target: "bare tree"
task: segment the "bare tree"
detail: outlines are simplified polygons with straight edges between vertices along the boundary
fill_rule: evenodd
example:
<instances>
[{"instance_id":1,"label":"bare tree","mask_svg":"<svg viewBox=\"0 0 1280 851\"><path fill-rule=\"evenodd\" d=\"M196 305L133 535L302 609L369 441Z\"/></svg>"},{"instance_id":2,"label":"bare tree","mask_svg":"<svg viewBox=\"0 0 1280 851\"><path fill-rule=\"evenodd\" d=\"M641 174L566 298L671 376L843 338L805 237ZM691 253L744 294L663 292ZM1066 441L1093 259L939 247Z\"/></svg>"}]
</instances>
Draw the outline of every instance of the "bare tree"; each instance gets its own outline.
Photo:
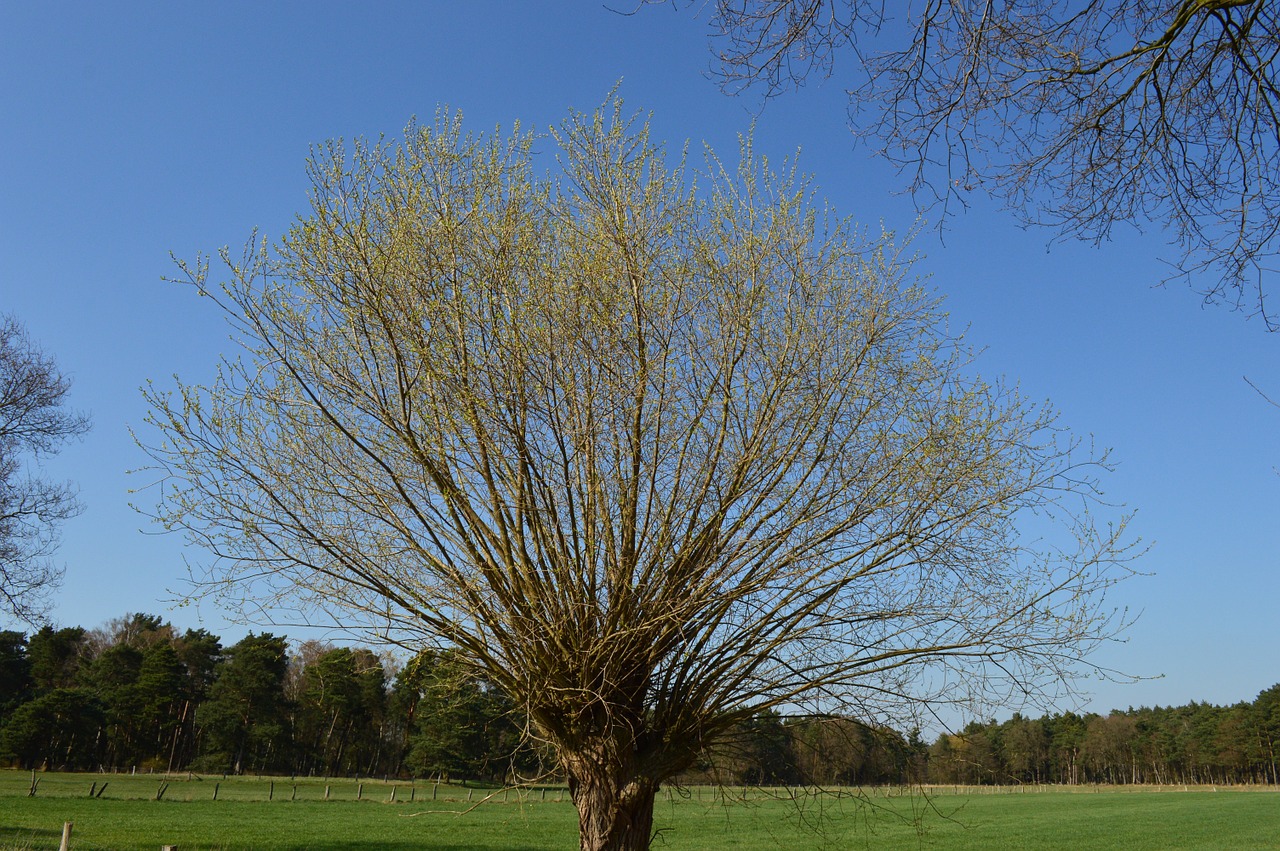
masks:
<instances>
[{"instance_id":1,"label":"bare tree","mask_svg":"<svg viewBox=\"0 0 1280 851\"><path fill-rule=\"evenodd\" d=\"M57 545L57 525L82 510L71 485L48 482L38 478L34 471L41 457L55 453L67 440L83 435L89 427L87 416L64 407L70 382L58 369L53 359L43 354L13 316L0 316L0 604L5 615L36 625L46 609L49 594L59 583L63 570L50 559Z\"/></svg>"},{"instance_id":2,"label":"bare tree","mask_svg":"<svg viewBox=\"0 0 1280 851\"><path fill-rule=\"evenodd\" d=\"M945 210L977 189L1006 200L1026 222L1049 225L1065 236L1104 240L1118 224L1159 225L1179 249L1176 268L1211 300L1224 300L1262 315L1273 328L1265 301L1265 276L1280 249L1280 88L1280 19L1275 5L1264 0L926 0L898 5L876 0L714 0L716 67L729 91L753 87L771 96L846 61L859 68L848 77L851 126L907 174L920 204Z\"/></svg>"},{"instance_id":3,"label":"bare tree","mask_svg":"<svg viewBox=\"0 0 1280 851\"><path fill-rule=\"evenodd\" d=\"M736 170L710 159L696 186L616 104L594 115L572 115L543 142L558 149L557 177L535 177L532 135L467 136L454 116L408 130L402 145L327 145L311 163L312 207L277 247L248 249L216 287L203 260L184 274L228 315L245 353L222 363L216 382L147 392L158 434L147 447L162 472L158 517L213 552L206 585L257 607L278 606L384 631L398 641L451 647L512 698L558 755L579 811L582 848L647 848L656 790L747 717L773 707L897 714L946 703L1051 695L1089 667L1081 657L1119 626L1101 592L1125 573L1122 529L1093 523L1094 477L1106 466L1057 427L1051 411L973 375L964 345L948 333L935 296L913 279L890 236L867 237L817 204L794 170L779 177L746 145ZM1018 536L1020 518L1042 524L1034 541Z\"/></svg>"}]
</instances>

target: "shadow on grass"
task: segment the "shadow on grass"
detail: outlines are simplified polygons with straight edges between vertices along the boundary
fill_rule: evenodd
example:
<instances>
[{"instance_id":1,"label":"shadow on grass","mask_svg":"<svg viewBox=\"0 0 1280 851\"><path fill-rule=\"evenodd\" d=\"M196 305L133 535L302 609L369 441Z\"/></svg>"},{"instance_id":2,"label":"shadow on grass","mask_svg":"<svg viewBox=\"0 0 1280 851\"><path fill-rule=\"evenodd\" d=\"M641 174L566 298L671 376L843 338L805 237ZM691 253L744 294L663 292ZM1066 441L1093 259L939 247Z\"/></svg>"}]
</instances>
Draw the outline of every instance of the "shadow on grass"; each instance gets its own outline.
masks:
<instances>
[{"instance_id":1,"label":"shadow on grass","mask_svg":"<svg viewBox=\"0 0 1280 851\"><path fill-rule=\"evenodd\" d=\"M318 843L311 841L300 842L296 844L273 842L267 846L273 851L431 851L435 849L453 851L545 851L546 846L516 845L497 840L492 843L457 844L450 842L424 844L421 840L405 841L367 840L354 838L345 840ZM55 829L20 827L0 825L0 849L23 849L56 847L61 837L61 828ZM194 850L207 849L211 851L248 848L237 843L200 843L184 844Z\"/></svg>"},{"instance_id":2,"label":"shadow on grass","mask_svg":"<svg viewBox=\"0 0 1280 851\"><path fill-rule=\"evenodd\" d=\"M62 828L52 829L21 827L15 827L0 825L0 851L8 851L13 848L17 851L25 851L38 848L57 848L60 843Z\"/></svg>"},{"instance_id":3,"label":"shadow on grass","mask_svg":"<svg viewBox=\"0 0 1280 851\"><path fill-rule=\"evenodd\" d=\"M435 848L451 851L545 851L546 846L511 845L504 842L496 842L492 844L461 844L445 843L437 846L433 844L425 845L420 841L412 842L363 841L356 840L320 843L309 842L296 845L271 844L272 851L425 851Z\"/></svg>"},{"instance_id":4,"label":"shadow on grass","mask_svg":"<svg viewBox=\"0 0 1280 851\"><path fill-rule=\"evenodd\" d=\"M0 824L0 841L17 837L21 837L29 839L45 837L54 837L60 840L62 831L60 826L56 829L5 826Z\"/></svg>"}]
</instances>

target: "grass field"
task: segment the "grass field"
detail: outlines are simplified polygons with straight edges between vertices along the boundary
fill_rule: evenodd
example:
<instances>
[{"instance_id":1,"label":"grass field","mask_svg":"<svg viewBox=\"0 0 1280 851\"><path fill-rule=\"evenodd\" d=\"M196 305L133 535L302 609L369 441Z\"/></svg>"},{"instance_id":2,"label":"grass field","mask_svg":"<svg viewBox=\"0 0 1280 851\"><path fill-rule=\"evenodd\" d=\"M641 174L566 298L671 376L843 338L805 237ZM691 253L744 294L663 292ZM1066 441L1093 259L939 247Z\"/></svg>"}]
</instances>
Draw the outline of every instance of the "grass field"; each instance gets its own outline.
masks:
<instances>
[{"instance_id":1,"label":"grass field","mask_svg":"<svg viewBox=\"0 0 1280 851\"><path fill-rule=\"evenodd\" d=\"M64 821L74 822L72 849L152 849L175 844L181 851L251 849L311 851L562 849L576 846L576 814L561 789L509 792L440 786L433 801L431 784L275 779L174 777L160 800L154 800L163 778L125 775L41 774L36 797L27 797L31 774L0 770L0 849L57 849ZM752 790L745 800L724 801L710 790L686 790L686 797L661 795L655 818L661 831L655 849L743 849L747 851L862 848L891 849L1239 849L1280 847L1280 793L1268 790L1163 789L1065 790L1046 787L1046 791L934 790L927 795L877 792L865 798L830 793L796 799ZM100 798L87 797L105 781L109 784Z\"/></svg>"}]
</instances>

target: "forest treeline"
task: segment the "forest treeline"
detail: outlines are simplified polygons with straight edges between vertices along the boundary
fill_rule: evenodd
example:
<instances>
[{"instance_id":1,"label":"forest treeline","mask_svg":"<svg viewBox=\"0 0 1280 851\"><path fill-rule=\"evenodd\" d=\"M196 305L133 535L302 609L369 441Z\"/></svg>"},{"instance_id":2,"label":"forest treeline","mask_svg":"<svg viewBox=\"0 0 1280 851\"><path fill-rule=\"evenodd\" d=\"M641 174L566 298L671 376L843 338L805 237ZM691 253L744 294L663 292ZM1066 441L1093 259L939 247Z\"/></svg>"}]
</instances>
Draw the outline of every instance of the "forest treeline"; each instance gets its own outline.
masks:
<instances>
[{"instance_id":1,"label":"forest treeline","mask_svg":"<svg viewBox=\"0 0 1280 851\"><path fill-rule=\"evenodd\" d=\"M495 780L544 776L553 766L547 753L527 742L510 700L447 652L425 651L403 665L371 650L307 641L292 647L285 636L253 633L229 647L206 629L180 631L153 615L129 615L95 630L44 627L32 634L0 631L0 762L29 769L181 771L339 776L405 776ZM979 723L929 741L845 718L793 718L765 712L740 727L734 737L708 754L686 779L750 785L854 785L920 783L1278 783L1276 749L1280 742L1280 684L1249 702L1226 707L1204 704L1081 715L1071 713Z\"/></svg>"}]
</instances>

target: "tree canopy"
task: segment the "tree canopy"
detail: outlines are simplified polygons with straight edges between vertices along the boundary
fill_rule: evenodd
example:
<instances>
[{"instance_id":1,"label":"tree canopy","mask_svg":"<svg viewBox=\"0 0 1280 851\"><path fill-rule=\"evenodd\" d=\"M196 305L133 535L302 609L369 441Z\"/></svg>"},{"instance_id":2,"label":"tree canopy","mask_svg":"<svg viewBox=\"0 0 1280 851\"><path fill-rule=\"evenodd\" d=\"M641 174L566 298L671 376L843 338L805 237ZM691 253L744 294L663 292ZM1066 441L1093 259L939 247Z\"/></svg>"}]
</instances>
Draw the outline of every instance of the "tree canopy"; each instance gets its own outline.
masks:
<instances>
[{"instance_id":1,"label":"tree canopy","mask_svg":"<svg viewBox=\"0 0 1280 851\"><path fill-rule=\"evenodd\" d=\"M716 0L713 26L714 66L728 90L755 88L770 97L815 75L834 75L849 91L852 129L908 174L916 197L925 207L963 205L972 191L983 191L1005 200L1028 222L1049 225L1064 235L1103 241L1121 224L1160 226L1180 250L1176 269L1207 295L1275 319L1267 310L1265 280L1280 249L1280 15L1266 0L1020 0L1016 2L941 0L899 5L873 0Z\"/></svg>"},{"instance_id":2,"label":"tree canopy","mask_svg":"<svg viewBox=\"0 0 1280 851\"><path fill-rule=\"evenodd\" d=\"M868 719L947 702L1045 695L1070 686L1089 650L1119 627L1102 594L1124 571L1123 521L1095 523L1096 479L1107 464L1060 429L1051 410L975 375L964 342L949 334L936 296L914 279L891 235L868 236L820 205L793 167L778 173L745 142L736 169L713 157L696 181L614 103L595 114L573 114L549 134L468 135L455 114L407 130L402 143L325 145L311 161L312 206L276 247L252 246L218 286L203 262L186 268L190 282L226 312L244 352L222 363L216 381L148 391L157 438L147 447L164 472L158 517L210 549L209 589L377 630L400 641L448 649L507 697L558 757L578 804L583 848L647 848L655 789L747 719L773 707L853 708ZM553 174L535 173L535 149L546 143L558 152ZM1043 524L1032 537L1018 533L1024 519Z\"/></svg>"},{"instance_id":3,"label":"tree canopy","mask_svg":"<svg viewBox=\"0 0 1280 851\"><path fill-rule=\"evenodd\" d=\"M508 698L472 672L454 652L423 651L391 676L375 664L376 654L363 647L337 647L314 640L289 641L288 677L281 683L275 653L222 654L220 638L200 630L182 634L152 616L140 617L161 627L139 638L121 630L43 629L32 635L0 630L0 765L105 771L137 770L216 772L234 770L224 723L230 691L213 694L202 683L225 676L244 683L247 666L275 692L274 699L248 701L245 726L259 732L240 767L242 773L415 778L519 784L525 777L563 783L563 772L552 762L538 775L542 751L515 746L524 720ZM1081 783L1276 784L1280 721L1280 684L1262 691L1254 700L1221 707L1197 701L1184 706L1113 710L1105 715L1055 712L1035 719L1016 713L1005 721L973 722L924 742L918 732L870 725L850 715L783 715L767 709L743 721L676 779L679 784L794 786L848 785ZM58 677L33 677L33 653L48 659L50 647L74 648L82 664ZM112 660L131 648L143 652L141 666L120 666ZM261 644L264 637L249 636L235 648ZM138 615L115 622L138 624Z\"/></svg>"},{"instance_id":4,"label":"tree canopy","mask_svg":"<svg viewBox=\"0 0 1280 851\"><path fill-rule=\"evenodd\" d=\"M70 383L51 357L43 354L14 317L0 314L0 613L34 625L45 613L49 594L59 583L63 570L50 559L58 544L58 524L81 511L72 485L45 481L36 474L40 458L57 452L66 441L85 434L89 426L87 417L64 406Z\"/></svg>"}]
</instances>

